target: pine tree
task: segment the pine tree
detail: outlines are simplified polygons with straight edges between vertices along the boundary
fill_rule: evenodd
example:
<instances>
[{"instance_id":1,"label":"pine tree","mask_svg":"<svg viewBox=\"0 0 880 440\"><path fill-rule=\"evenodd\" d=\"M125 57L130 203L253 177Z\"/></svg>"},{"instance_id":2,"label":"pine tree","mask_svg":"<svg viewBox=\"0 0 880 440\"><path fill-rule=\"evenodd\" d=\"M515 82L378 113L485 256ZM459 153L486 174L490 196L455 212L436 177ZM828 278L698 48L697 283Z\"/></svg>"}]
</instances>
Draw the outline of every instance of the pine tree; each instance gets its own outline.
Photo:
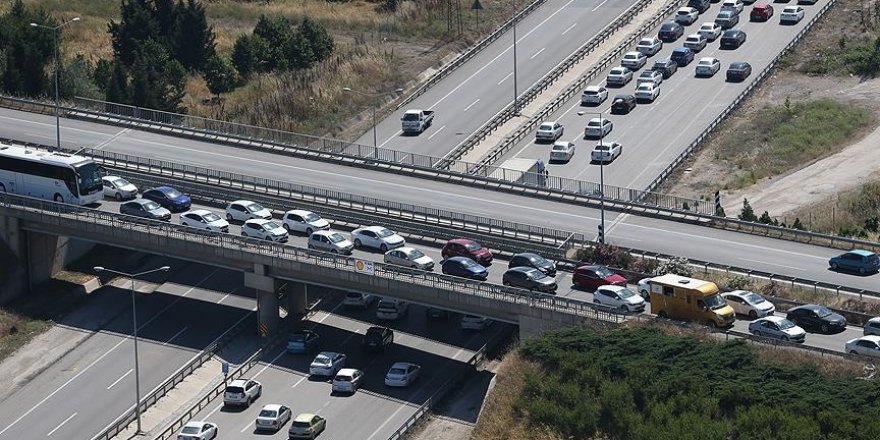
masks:
<instances>
[{"instance_id":1,"label":"pine tree","mask_svg":"<svg viewBox=\"0 0 880 440\"><path fill-rule=\"evenodd\" d=\"M78 54L73 60L63 67L62 73L60 77L60 95L65 98L79 97L96 98L100 98L100 91L93 81L94 69L92 65L82 54Z\"/></svg>"},{"instance_id":2,"label":"pine tree","mask_svg":"<svg viewBox=\"0 0 880 440\"><path fill-rule=\"evenodd\" d=\"M334 41L332 37L323 25L308 18L304 18L300 26L299 30L305 39L309 44L315 61L319 62L329 58L334 49Z\"/></svg>"},{"instance_id":3,"label":"pine tree","mask_svg":"<svg viewBox=\"0 0 880 440\"><path fill-rule=\"evenodd\" d=\"M311 46L302 33L297 32L292 35L285 45L284 50L286 57L288 66L293 69L305 69L311 67L315 62L315 58Z\"/></svg>"},{"instance_id":4,"label":"pine tree","mask_svg":"<svg viewBox=\"0 0 880 440\"><path fill-rule=\"evenodd\" d=\"M758 222L765 224L772 225L774 224L774 219L772 219L769 215L768 211L764 211L758 220Z\"/></svg>"},{"instance_id":5,"label":"pine tree","mask_svg":"<svg viewBox=\"0 0 880 440\"><path fill-rule=\"evenodd\" d=\"M112 61L111 74L108 79L105 89L105 101L125 104L131 104L131 92L127 72L122 62L118 60Z\"/></svg>"},{"instance_id":6,"label":"pine tree","mask_svg":"<svg viewBox=\"0 0 880 440\"><path fill-rule=\"evenodd\" d=\"M160 43L149 40L142 44L137 53L131 71L131 89L132 105L169 112L181 113L186 110L180 105L185 94L186 70L179 62L173 59L165 48Z\"/></svg>"},{"instance_id":7,"label":"pine tree","mask_svg":"<svg viewBox=\"0 0 880 440\"><path fill-rule=\"evenodd\" d=\"M253 31L253 35L261 37L267 43L268 49L268 53L260 60L266 64L266 70L283 70L289 67L288 61L293 58L300 59L302 56L289 56L289 50L293 47L299 47L299 42L295 42L291 41L296 33L291 21L285 17L279 17L271 18L264 15L260 17Z\"/></svg>"},{"instance_id":8,"label":"pine tree","mask_svg":"<svg viewBox=\"0 0 880 440\"><path fill-rule=\"evenodd\" d=\"M799 217L796 217L792 226L793 229L803 230L805 229Z\"/></svg>"},{"instance_id":9,"label":"pine tree","mask_svg":"<svg viewBox=\"0 0 880 440\"><path fill-rule=\"evenodd\" d=\"M739 216L738 216L740 220L754 222L758 220L758 218L755 214L747 199L744 199L743 203L743 207L741 212Z\"/></svg>"},{"instance_id":10,"label":"pine tree","mask_svg":"<svg viewBox=\"0 0 880 440\"><path fill-rule=\"evenodd\" d=\"M120 11L120 22L111 21L108 26L115 57L122 61L127 67L133 66L141 45L148 40L159 42L164 40L160 30L160 26L150 0L121 0Z\"/></svg>"},{"instance_id":11,"label":"pine tree","mask_svg":"<svg viewBox=\"0 0 880 440\"><path fill-rule=\"evenodd\" d=\"M206 61L204 75L208 88L213 94L218 95L231 91L235 88L237 80L236 75L236 71L231 62L227 59L215 54Z\"/></svg>"},{"instance_id":12,"label":"pine tree","mask_svg":"<svg viewBox=\"0 0 880 440\"><path fill-rule=\"evenodd\" d=\"M203 68L207 60L215 54L215 36L212 28L208 25L204 6L194 0L188 0L185 6L181 0L176 8L176 20L173 28L170 48L175 58L185 67L191 70L199 70Z\"/></svg>"},{"instance_id":13,"label":"pine tree","mask_svg":"<svg viewBox=\"0 0 880 440\"><path fill-rule=\"evenodd\" d=\"M48 65L53 62L54 46L52 32L42 28L31 27L29 23L38 23L48 26L56 26L58 22L42 8L33 10L25 6L21 0L16 0L7 13L0 17L0 48L5 54L4 70L2 89L9 93L36 96L48 94L51 90Z\"/></svg>"},{"instance_id":14,"label":"pine tree","mask_svg":"<svg viewBox=\"0 0 880 440\"><path fill-rule=\"evenodd\" d=\"M252 37L246 34L238 37L233 46L233 51L231 56L232 62L239 74L244 77L248 77L252 73L256 71L259 61L259 59L254 49L254 45L253 40L260 37Z\"/></svg>"}]
</instances>

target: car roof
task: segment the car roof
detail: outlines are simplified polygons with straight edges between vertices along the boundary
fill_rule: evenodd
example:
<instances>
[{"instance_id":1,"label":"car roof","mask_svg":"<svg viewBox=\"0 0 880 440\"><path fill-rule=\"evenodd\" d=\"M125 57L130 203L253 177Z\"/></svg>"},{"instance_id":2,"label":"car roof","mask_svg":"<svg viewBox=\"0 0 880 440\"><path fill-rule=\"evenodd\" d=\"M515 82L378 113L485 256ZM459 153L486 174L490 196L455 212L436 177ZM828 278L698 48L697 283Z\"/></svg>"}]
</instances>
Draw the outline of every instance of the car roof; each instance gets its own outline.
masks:
<instances>
[{"instance_id":1,"label":"car roof","mask_svg":"<svg viewBox=\"0 0 880 440\"><path fill-rule=\"evenodd\" d=\"M468 260L476 263L474 260L468 257L464 256L454 256L445 260L444 263L447 261L459 261Z\"/></svg>"},{"instance_id":2,"label":"car roof","mask_svg":"<svg viewBox=\"0 0 880 440\"><path fill-rule=\"evenodd\" d=\"M296 422L309 422L314 418L315 414L309 413L300 413L302 414L297 415L295 419L293 420Z\"/></svg>"},{"instance_id":3,"label":"car roof","mask_svg":"<svg viewBox=\"0 0 880 440\"><path fill-rule=\"evenodd\" d=\"M370 326L367 331L381 331L390 330L390 328L382 326Z\"/></svg>"},{"instance_id":4,"label":"car roof","mask_svg":"<svg viewBox=\"0 0 880 440\"><path fill-rule=\"evenodd\" d=\"M596 85L593 85L586 87L585 91L593 91L597 92L600 91L605 88L604 87Z\"/></svg>"},{"instance_id":5,"label":"car roof","mask_svg":"<svg viewBox=\"0 0 880 440\"><path fill-rule=\"evenodd\" d=\"M338 371L337 375L352 375L359 370L352 368L343 368Z\"/></svg>"},{"instance_id":6,"label":"car roof","mask_svg":"<svg viewBox=\"0 0 880 440\"><path fill-rule=\"evenodd\" d=\"M611 69L611 73L612 72L618 71L616 72L623 71L629 71L629 69L623 66L616 66Z\"/></svg>"},{"instance_id":7,"label":"car roof","mask_svg":"<svg viewBox=\"0 0 880 440\"><path fill-rule=\"evenodd\" d=\"M852 250L846 253L854 254L866 257L868 257L875 254L876 253L867 250L855 249L857 250Z\"/></svg>"},{"instance_id":8,"label":"car roof","mask_svg":"<svg viewBox=\"0 0 880 440\"><path fill-rule=\"evenodd\" d=\"M641 52L635 51L627 51L624 56L630 56L630 55L639 57L644 56Z\"/></svg>"},{"instance_id":9,"label":"car roof","mask_svg":"<svg viewBox=\"0 0 880 440\"><path fill-rule=\"evenodd\" d=\"M173 191L175 189L169 186L158 186L160 187L155 187L150 190L155 190L160 192L165 193Z\"/></svg>"},{"instance_id":10,"label":"car roof","mask_svg":"<svg viewBox=\"0 0 880 440\"><path fill-rule=\"evenodd\" d=\"M331 358L335 356L340 353L329 351L322 351L315 357L323 355L327 357L331 357Z\"/></svg>"},{"instance_id":11,"label":"car roof","mask_svg":"<svg viewBox=\"0 0 880 440\"><path fill-rule=\"evenodd\" d=\"M615 95L614 100L619 100L634 99L634 96L631 94L617 94L619 95Z\"/></svg>"},{"instance_id":12,"label":"car roof","mask_svg":"<svg viewBox=\"0 0 880 440\"><path fill-rule=\"evenodd\" d=\"M448 243L462 244L466 244L470 243L475 242L474 240L465 238L454 238L449 240L448 239Z\"/></svg>"},{"instance_id":13,"label":"car roof","mask_svg":"<svg viewBox=\"0 0 880 440\"><path fill-rule=\"evenodd\" d=\"M691 49L690 49L686 47L678 47L674 49L673 48L673 53L678 52L691 52Z\"/></svg>"},{"instance_id":14,"label":"car roof","mask_svg":"<svg viewBox=\"0 0 880 440\"><path fill-rule=\"evenodd\" d=\"M133 204L131 203L142 205L149 203L157 203L152 200L148 199L141 198L139 199L134 199L126 202L123 204Z\"/></svg>"},{"instance_id":15,"label":"car roof","mask_svg":"<svg viewBox=\"0 0 880 440\"><path fill-rule=\"evenodd\" d=\"M371 231L376 232L387 229L389 229L383 226L374 225L372 226L368 226L356 229L352 232L365 231Z\"/></svg>"},{"instance_id":16,"label":"car roof","mask_svg":"<svg viewBox=\"0 0 880 440\"><path fill-rule=\"evenodd\" d=\"M235 204L248 205L252 204L256 204L257 203L249 200L237 200L229 203L231 204L229 205Z\"/></svg>"},{"instance_id":17,"label":"car roof","mask_svg":"<svg viewBox=\"0 0 880 440\"><path fill-rule=\"evenodd\" d=\"M294 214L303 215L312 213L314 212L306 210L298 209L294 209L286 211L287 214Z\"/></svg>"},{"instance_id":18,"label":"car roof","mask_svg":"<svg viewBox=\"0 0 880 440\"><path fill-rule=\"evenodd\" d=\"M769 321L777 324L786 319L786 318L778 316L771 315L759 319L756 321Z\"/></svg>"},{"instance_id":19,"label":"car roof","mask_svg":"<svg viewBox=\"0 0 880 440\"><path fill-rule=\"evenodd\" d=\"M876 343L880 344L880 336L874 335L867 335L855 339L850 341L850 342L854 342L858 340L865 340L872 341Z\"/></svg>"},{"instance_id":20,"label":"car roof","mask_svg":"<svg viewBox=\"0 0 880 440\"><path fill-rule=\"evenodd\" d=\"M280 404L267 404L262 407L263 410L273 410L278 411L283 406Z\"/></svg>"},{"instance_id":21,"label":"car roof","mask_svg":"<svg viewBox=\"0 0 880 440\"><path fill-rule=\"evenodd\" d=\"M183 426L186 427L199 427L199 428L207 422L204 421L190 421Z\"/></svg>"},{"instance_id":22,"label":"car roof","mask_svg":"<svg viewBox=\"0 0 880 440\"><path fill-rule=\"evenodd\" d=\"M709 62L713 63L719 60L715 59L717 58L709 57L704 57L700 59L699 62Z\"/></svg>"},{"instance_id":23,"label":"car roof","mask_svg":"<svg viewBox=\"0 0 880 440\"><path fill-rule=\"evenodd\" d=\"M753 293L753 292L745 290L736 290L728 292L722 294L722 296L737 296L741 297L749 293Z\"/></svg>"},{"instance_id":24,"label":"car roof","mask_svg":"<svg viewBox=\"0 0 880 440\"><path fill-rule=\"evenodd\" d=\"M770 7L769 3L761 2L759 2L754 4L754 8L757 9L763 9L768 7L769 5Z\"/></svg>"},{"instance_id":25,"label":"car roof","mask_svg":"<svg viewBox=\"0 0 880 440\"><path fill-rule=\"evenodd\" d=\"M230 382L228 386L243 386L247 384L247 382L251 379L237 379Z\"/></svg>"},{"instance_id":26,"label":"car roof","mask_svg":"<svg viewBox=\"0 0 880 440\"><path fill-rule=\"evenodd\" d=\"M203 215L211 214L211 211L204 209L195 209L197 210L192 210L187 213L189 213L196 214L200 216L205 216Z\"/></svg>"},{"instance_id":27,"label":"car roof","mask_svg":"<svg viewBox=\"0 0 880 440\"><path fill-rule=\"evenodd\" d=\"M807 305L802 305L789 309L789 311L799 310L803 309L808 310L815 311L821 308L827 308L827 307L815 304L805 304Z\"/></svg>"},{"instance_id":28,"label":"car roof","mask_svg":"<svg viewBox=\"0 0 880 440\"><path fill-rule=\"evenodd\" d=\"M261 225L261 226L274 221L275 220L269 219L250 219L245 221L245 224L254 224Z\"/></svg>"},{"instance_id":29,"label":"car roof","mask_svg":"<svg viewBox=\"0 0 880 440\"><path fill-rule=\"evenodd\" d=\"M732 62L730 65L731 68L740 68L748 66L750 67L750 64L746 62Z\"/></svg>"},{"instance_id":30,"label":"car roof","mask_svg":"<svg viewBox=\"0 0 880 440\"><path fill-rule=\"evenodd\" d=\"M625 286L609 285L602 285L597 288L597 290L608 290L612 291L616 293L620 291L624 290L628 287Z\"/></svg>"},{"instance_id":31,"label":"car roof","mask_svg":"<svg viewBox=\"0 0 880 440\"><path fill-rule=\"evenodd\" d=\"M875 322L880 322L880 317L874 317L870 319L869 318L868 322L877 323Z\"/></svg>"},{"instance_id":32,"label":"car roof","mask_svg":"<svg viewBox=\"0 0 880 440\"><path fill-rule=\"evenodd\" d=\"M539 270L535 268L531 267L523 266L518 266L520 267L516 267L507 269L507 272L515 271L518 272L530 273L535 272L539 272Z\"/></svg>"},{"instance_id":33,"label":"car roof","mask_svg":"<svg viewBox=\"0 0 880 440\"><path fill-rule=\"evenodd\" d=\"M410 366L417 366L419 365L408 362L394 362L390 368L407 368Z\"/></svg>"},{"instance_id":34,"label":"car roof","mask_svg":"<svg viewBox=\"0 0 880 440\"><path fill-rule=\"evenodd\" d=\"M342 234L338 231L332 230L322 230L318 231L313 231L312 236L316 235L327 236L331 235L332 234L338 233Z\"/></svg>"}]
</instances>

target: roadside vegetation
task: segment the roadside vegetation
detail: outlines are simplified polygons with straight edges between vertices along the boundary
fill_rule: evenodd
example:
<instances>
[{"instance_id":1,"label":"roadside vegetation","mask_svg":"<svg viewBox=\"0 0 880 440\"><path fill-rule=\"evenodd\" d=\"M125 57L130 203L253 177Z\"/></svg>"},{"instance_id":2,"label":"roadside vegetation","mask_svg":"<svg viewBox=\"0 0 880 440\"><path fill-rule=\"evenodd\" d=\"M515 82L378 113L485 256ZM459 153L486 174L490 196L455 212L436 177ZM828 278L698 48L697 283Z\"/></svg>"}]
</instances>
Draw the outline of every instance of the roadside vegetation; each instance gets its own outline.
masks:
<instances>
[{"instance_id":1,"label":"roadside vegetation","mask_svg":"<svg viewBox=\"0 0 880 440\"><path fill-rule=\"evenodd\" d=\"M277 0L256 2L247 0L104 0L20 0L32 15L17 24L26 26L29 19L59 23L78 15L82 20L65 28L60 37L65 77L61 94L125 102L144 107L158 107L197 115L317 135L342 135L353 139L367 126L350 128L354 120L368 114L372 105L382 106L396 97L395 89L408 87L424 70L437 66L441 59L474 43L512 15L513 1L505 0L484 5L479 17L470 9L472 1L422 1L384 0L362 1ZM24 29L29 37L14 41L39 39L41 67L32 69L37 74L39 86L19 93L31 96L50 96L51 54L51 32L39 33L37 29ZM130 20L132 32L114 34L110 21L123 25ZM113 35L121 35L143 47L120 47ZM153 10L157 20L145 26L144 15L132 11ZM8 13L18 7L18 0L0 6L0 13ZM194 59L180 56L179 46L188 46L187 54L205 55ZM175 28L174 20L189 20L189 25ZM142 45L150 38L161 47ZM183 38L175 37L175 29L188 34ZM343 92L345 86L363 94ZM150 76L140 66L152 66ZM264 40L253 42L255 34Z\"/></svg>"},{"instance_id":2,"label":"roadside vegetation","mask_svg":"<svg viewBox=\"0 0 880 440\"><path fill-rule=\"evenodd\" d=\"M523 343L520 349L503 360L495 385L475 430L474 439L577 439L774 440L867 439L876 437L880 427L876 405L876 383L857 379L864 365L841 359L822 358L807 353L750 345L743 341L718 342L686 327L654 325L636 325L629 328L608 329L566 328Z\"/></svg>"}]
</instances>

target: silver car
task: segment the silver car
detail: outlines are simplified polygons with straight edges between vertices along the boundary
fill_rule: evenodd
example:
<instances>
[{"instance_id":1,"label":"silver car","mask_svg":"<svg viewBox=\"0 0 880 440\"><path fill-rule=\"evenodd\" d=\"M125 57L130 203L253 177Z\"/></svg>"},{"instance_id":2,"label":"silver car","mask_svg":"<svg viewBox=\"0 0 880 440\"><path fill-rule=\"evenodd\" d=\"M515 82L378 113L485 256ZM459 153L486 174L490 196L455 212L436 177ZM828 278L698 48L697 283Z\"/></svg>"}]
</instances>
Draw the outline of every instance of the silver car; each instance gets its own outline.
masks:
<instances>
[{"instance_id":1,"label":"silver car","mask_svg":"<svg viewBox=\"0 0 880 440\"><path fill-rule=\"evenodd\" d=\"M364 375L362 371L355 369L345 368L340 370L333 379L332 386L332 392L343 393L355 393L360 386L362 382Z\"/></svg>"},{"instance_id":2,"label":"silver car","mask_svg":"<svg viewBox=\"0 0 880 440\"><path fill-rule=\"evenodd\" d=\"M118 201L135 198L138 193L137 187L121 177L117 176L102 176L103 192L105 197L112 197Z\"/></svg>"},{"instance_id":3,"label":"silver car","mask_svg":"<svg viewBox=\"0 0 880 440\"><path fill-rule=\"evenodd\" d=\"M239 221L243 222L250 219L272 219L272 212L256 202L244 200L238 200L230 203L225 209L227 221Z\"/></svg>"},{"instance_id":4,"label":"silver car","mask_svg":"<svg viewBox=\"0 0 880 440\"><path fill-rule=\"evenodd\" d=\"M647 56L652 56L661 50L663 46L663 42L659 38L655 37L645 37L640 40L635 49Z\"/></svg>"},{"instance_id":5,"label":"silver car","mask_svg":"<svg viewBox=\"0 0 880 440\"><path fill-rule=\"evenodd\" d=\"M384 263L430 271L434 269L434 261L429 257L419 250L411 247L403 247L387 251L384 255Z\"/></svg>"},{"instance_id":6,"label":"silver car","mask_svg":"<svg viewBox=\"0 0 880 440\"><path fill-rule=\"evenodd\" d=\"M536 141L547 141L551 142L555 141L562 136L564 132L564 128L560 123L555 121L545 122L540 125L536 133Z\"/></svg>"},{"instance_id":7,"label":"silver car","mask_svg":"<svg viewBox=\"0 0 880 440\"><path fill-rule=\"evenodd\" d=\"M318 250L346 255L350 255L355 245L345 237L342 233L335 231L316 231L311 234L308 241L308 248Z\"/></svg>"},{"instance_id":8,"label":"silver car","mask_svg":"<svg viewBox=\"0 0 880 440\"><path fill-rule=\"evenodd\" d=\"M636 51L626 52L621 61L621 65L626 68L633 71L637 70L641 68L646 64L647 60L647 56L640 52Z\"/></svg>"},{"instance_id":9,"label":"silver car","mask_svg":"<svg viewBox=\"0 0 880 440\"><path fill-rule=\"evenodd\" d=\"M309 370L309 374L313 376L333 377L341 370L345 367L347 358L346 354L334 352L321 352L314 359L310 365Z\"/></svg>"},{"instance_id":10,"label":"silver car","mask_svg":"<svg viewBox=\"0 0 880 440\"><path fill-rule=\"evenodd\" d=\"M608 91L605 87L599 86L588 86L583 92L581 98L581 104L584 105L593 105L593 106L602 104L608 97Z\"/></svg>"},{"instance_id":11,"label":"silver car","mask_svg":"<svg viewBox=\"0 0 880 440\"><path fill-rule=\"evenodd\" d=\"M319 230L329 230L331 224L319 215L313 212L305 210L289 210L283 215L282 220L283 227L290 232L297 232L309 235L313 232Z\"/></svg>"},{"instance_id":12,"label":"silver car","mask_svg":"<svg viewBox=\"0 0 880 440\"><path fill-rule=\"evenodd\" d=\"M571 160L575 152L575 144L571 142L565 141L558 141L554 143L551 149L550 156L550 162L567 162Z\"/></svg>"},{"instance_id":13,"label":"silver car","mask_svg":"<svg viewBox=\"0 0 880 440\"><path fill-rule=\"evenodd\" d=\"M608 74L606 79L606 83L610 86L623 86L632 80L632 71L631 71L625 67L615 67L610 70Z\"/></svg>"},{"instance_id":14,"label":"silver car","mask_svg":"<svg viewBox=\"0 0 880 440\"><path fill-rule=\"evenodd\" d=\"M412 363L404 362L395 362L391 367L385 377L385 386L404 387L408 386L411 384L419 377L421 368L420 366Z\"/></svg>"},{"instance_id":15,"label":"silver car","mask_svg":"<svg viewBox=\"0 0 880 440\"><path fill-rule=\"evenodd\" d=\"M280 222L274 220L256 219L252 219L246 221L241 228L241 235L247 237L269 240L275 242L279 242L283 243L288 241L288 235L287 230L282 227Z\"/></svg>"},{"instance_id":16,"label":"silver car","mask_svg":"<svg viewBox=\"0 0 880 440\"><path fill-rule=\"evenodd\" d=\"M761 336L795 342L804 342L806 333L804 329L796 325L786 318L775 316L768 316L766 317L757 319L749 324L749 332L757 336Z\"/></svg>"},{"instance_id":17,"label":"silver car","mask_svg":"<svg viewBox=\"0 0 880 440\"><path fill-rule=\"evenodd\" d=\"M585 127L584 136L585 139L597 139L603 137L612 131L613 123L609 120L605 118L592 118Z\"/></svg>"},{"instance_id":18,"label":"silver car","mask_svg":"<svg viewBox=\"0 0 880 440\"><path fill-rule=\"evenodd\" d=\"M607 142L607 141L596 145L591 153L591 160L598 162L610 162L614 160L622 154L622 145L616 142Z\"/></svg>"},{"instance_id":19,"label":"silver car","mask_svg":"<svg viewBox=\"0 0 880 440\"><path fill-rule=\"evenodd\" d=\"M283 405L273 404L269 404L264 406L258 415L255 422L255 426L257 430L278 430L291 419L292 415L291 409Z\"/></svg>"}]
</instances>

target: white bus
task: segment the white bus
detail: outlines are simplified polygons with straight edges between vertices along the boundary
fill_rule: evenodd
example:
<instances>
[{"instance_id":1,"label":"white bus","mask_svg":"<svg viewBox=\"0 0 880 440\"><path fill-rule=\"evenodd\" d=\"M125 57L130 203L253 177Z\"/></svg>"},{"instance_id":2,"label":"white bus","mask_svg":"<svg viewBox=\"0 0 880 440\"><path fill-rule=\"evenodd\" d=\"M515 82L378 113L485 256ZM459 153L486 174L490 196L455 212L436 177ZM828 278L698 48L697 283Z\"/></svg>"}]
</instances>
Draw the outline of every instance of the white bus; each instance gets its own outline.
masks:
<instances>
[{"instance_id":1,"label":"white bus","mask_svg":"<svg viewBox=\"0 0 880 440\"><path fill-rule=\"evenodd\" d=\"M0 144L0 192L7 192L20 195L45 199L67 204L86 205L99 202L103 197L103 187L98 165L93 161L86 157L62 153L41 151L17 146Z\"/></svg>"}]
</instances>

